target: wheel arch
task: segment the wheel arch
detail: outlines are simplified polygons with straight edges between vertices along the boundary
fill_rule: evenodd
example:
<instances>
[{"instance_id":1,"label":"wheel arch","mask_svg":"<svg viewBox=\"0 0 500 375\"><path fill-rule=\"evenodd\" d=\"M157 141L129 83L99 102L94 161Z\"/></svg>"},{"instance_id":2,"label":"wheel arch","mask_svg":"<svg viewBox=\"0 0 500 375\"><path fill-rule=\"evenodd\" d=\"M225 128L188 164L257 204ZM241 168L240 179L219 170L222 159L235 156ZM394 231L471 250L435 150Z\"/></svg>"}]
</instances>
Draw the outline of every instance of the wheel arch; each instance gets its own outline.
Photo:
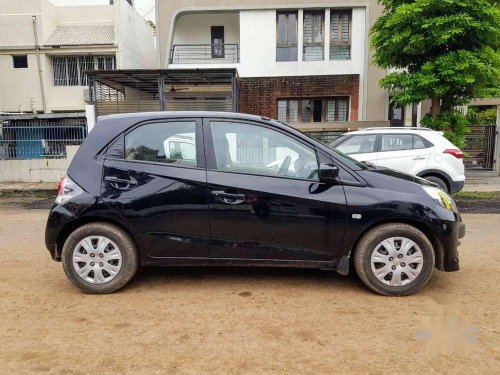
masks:
<instances>
[{"instance_id":1,"label":"wheel arch","mask_svg":"<svg viewBox=\"0 0 500 375\"><path fill-rule=\"evenodd\" d=\"M130 236L136 246L137 252L141 255L139 239L135 236L133 232L127 228L124 224L116 220L111 219L106 217L96 216L84 216L68 223L60 232L58 236L56 241L57 247L57 256L60 260L63 247L67 239L74 231L82 226L87 224L100 222L110 224L116 226Z\"/></svg>"},{"instance_id":2,"label":"wheel arch","mask_svg":"<svg viewBox=\"0 0 500 375\"><path fill-rule=\"evenodd\" d=\"M355 251L358 245L361 240L368 232L377 227L382 225L389 224L396 224L398 223L410 225L416 228L422 232L428 239L431 243L435 254L435 267L440 270L443 270L444 250L439 240L429 227L420 221L404 218L402 219L396 218L392 219L388 219L375 222L370 225L363 230L359 235L352 247L349 254L352 262L353 257L352 255Z\"/></svg>"},{"instance_id":3,"label":"wheel arch","mask_svg":"<svg viewBox=\"0 0 500 375\"><path fill-rule=\"evenodd\" d=\"M440 178L444 181L447 186L449 192L450 190L451 192L452 184L453 182L451 177L445 172L441 170L435 169L427 169L417 173L418 178L419 177L420 177L424 178L428 176L432 176Z\"/></svg>"}]
</instances>

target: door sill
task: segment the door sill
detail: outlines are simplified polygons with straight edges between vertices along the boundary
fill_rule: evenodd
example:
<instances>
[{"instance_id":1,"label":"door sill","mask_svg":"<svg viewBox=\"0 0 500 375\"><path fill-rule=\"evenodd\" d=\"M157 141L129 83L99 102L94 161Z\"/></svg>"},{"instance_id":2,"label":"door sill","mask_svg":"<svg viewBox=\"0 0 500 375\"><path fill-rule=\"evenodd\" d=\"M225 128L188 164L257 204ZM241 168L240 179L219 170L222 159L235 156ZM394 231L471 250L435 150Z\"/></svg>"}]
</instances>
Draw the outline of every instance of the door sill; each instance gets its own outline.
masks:
<instances>
[{"instance_id":1,"label":"door sill","mask_svg":"<svg viewBox=\"0 0 500 375\"><path fill-rule=\"evenodd\" d=\"M189 258L183 257L157 257L155 258L150 257L142 260L142 265L145 266L224 266L247 267L251 266L258 267L279 267L302 268L314 268L328 270L335 270L344 262L332 261L320 261L296 260L255 259L227 258L199 258L193 257Z\"/></svg>"}]
</instances>

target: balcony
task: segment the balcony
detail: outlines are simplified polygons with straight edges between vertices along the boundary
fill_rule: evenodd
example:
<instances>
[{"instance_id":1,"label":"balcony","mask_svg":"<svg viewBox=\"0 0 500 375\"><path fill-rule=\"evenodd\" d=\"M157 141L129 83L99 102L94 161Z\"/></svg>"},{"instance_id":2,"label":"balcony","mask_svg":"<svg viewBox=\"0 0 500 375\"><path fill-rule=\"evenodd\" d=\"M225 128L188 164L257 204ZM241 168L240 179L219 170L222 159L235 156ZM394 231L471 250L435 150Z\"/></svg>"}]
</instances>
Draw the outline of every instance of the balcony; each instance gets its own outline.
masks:
<instances>
[{"instance_id":1,"label":"balcony","mask_svg":"<svg viewBox=\"0 0 500 375\"><path fill-rule=\"evenodd\" d=\"M171 64L234 64L239 62L239 44L176 44L172 46L169 62Z\"/></svg>"}]
</instances>

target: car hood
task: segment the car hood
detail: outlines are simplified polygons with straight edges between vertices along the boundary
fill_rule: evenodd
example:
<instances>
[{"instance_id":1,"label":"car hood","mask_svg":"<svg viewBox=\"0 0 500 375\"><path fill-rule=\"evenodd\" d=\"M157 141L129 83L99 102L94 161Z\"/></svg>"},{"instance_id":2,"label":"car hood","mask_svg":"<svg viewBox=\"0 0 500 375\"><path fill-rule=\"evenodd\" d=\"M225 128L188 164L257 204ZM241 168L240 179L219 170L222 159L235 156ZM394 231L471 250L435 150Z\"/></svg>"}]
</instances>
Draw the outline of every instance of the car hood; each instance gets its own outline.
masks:
<instances>
[{"instance_id":1,"label":"car hood","mask_svg":"<svg viewBox=\"0 0 500 375\"><path fill-rule=\"evenodd\" d=\"M439 187L439 186L422 178L397 171L392 169L377 167L363 170L358 172L369 184L376 188L395 191L402 191L410 193L422 193L421 186L430 186Z\"/></svg>"}]
</instances>

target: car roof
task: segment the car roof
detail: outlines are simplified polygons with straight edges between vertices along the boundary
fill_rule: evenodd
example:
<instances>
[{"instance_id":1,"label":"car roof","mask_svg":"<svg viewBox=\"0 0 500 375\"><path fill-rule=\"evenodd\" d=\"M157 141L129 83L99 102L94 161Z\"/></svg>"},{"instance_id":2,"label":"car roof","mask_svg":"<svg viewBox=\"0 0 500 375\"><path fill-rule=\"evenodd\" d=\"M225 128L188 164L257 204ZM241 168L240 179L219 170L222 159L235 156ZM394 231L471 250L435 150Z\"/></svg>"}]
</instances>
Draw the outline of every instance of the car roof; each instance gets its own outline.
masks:
<instances>
[{"instance_id":1,"label":"car roof","mask_svg":"<svg viewBox=\"0 0 500 375\"><path fill-rule=\"evenodd\" d=\"M251 120L270 121L271 119L266 117L241 113L229 112L201 111L158 111L156 112L145 112L121 114L112 114L98 117L98 121L108 121L128 119L138 122L145 120L185 117L212 118L223 118L240 119Z\"/></svg>"},{"instance_id":2,"label":"car roof","mask_svg":"<svg viewBox=\"0 0 500 375\"><path fill-rule=\"evenodd\" d=\"M432 129L420 127L375 127L369 128L360 129L356 131L349 132L348 134L367 134L372 132L377 133L400 133L405 132L412 133L419 132L417 133L424 132L429 134L436 133L441 133Z\"/></svg>"}]
</instances>

